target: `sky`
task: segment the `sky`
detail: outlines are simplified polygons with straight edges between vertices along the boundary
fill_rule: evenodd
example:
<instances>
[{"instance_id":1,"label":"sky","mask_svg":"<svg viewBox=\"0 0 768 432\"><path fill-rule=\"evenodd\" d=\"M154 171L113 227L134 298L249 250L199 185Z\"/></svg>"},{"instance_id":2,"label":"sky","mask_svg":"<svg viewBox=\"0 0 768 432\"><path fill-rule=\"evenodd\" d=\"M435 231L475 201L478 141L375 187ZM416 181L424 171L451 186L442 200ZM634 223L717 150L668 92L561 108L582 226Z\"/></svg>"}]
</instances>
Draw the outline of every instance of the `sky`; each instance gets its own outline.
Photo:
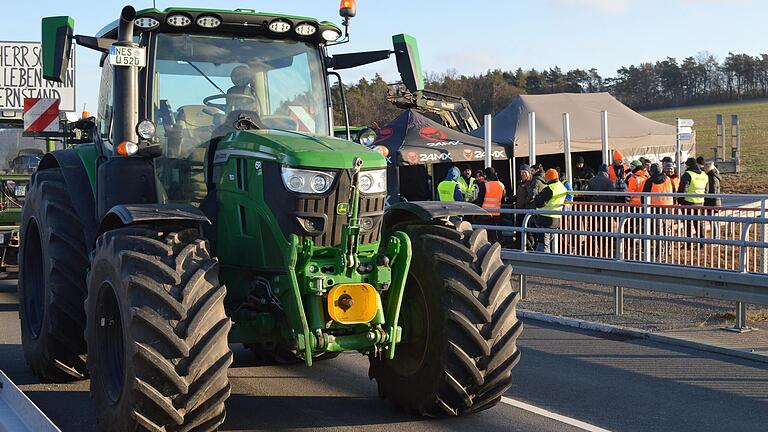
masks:
<instances>
[{"instance_id":1,"label":"sky","mask_svg":"<svg viewBox=\"0 0 768 432\"><path fill-rule=\"evenodd\" d=\"M612 76L620 66L673 57L680 59L707 50L722 60L729 52L757 55L768 51L768 2L758 0L409 0L358 0L358 12L351 25L351 42L331 49L337 53L391 48L391 34L407 33L417 37L424 71L437 73L453 70L460 74L479 74L491 69L515 70L519 67L542 69L557 66L564 70L596 67L602 76ZM56 15L69 15L76 19L76 34L93 35L104 25L114 20L126 1L104 0L97 1L39 0L18 1L0 0L3 7L3 23L0 27L0 41L39 41L40 17ZM255 8L262 11L310 16L339 23L338 0L177 0L155 0L159 8L174 6L207 7L224 9ZM77 105L95 112L98 90L98 55L80 46L77 53ZM345 81L350 82L379 73L388 81L398 80L394 59L348 71L343 74ZM138 9L151 6L153 0L134 0L131 4Z\"/></svg>"}]
</instances>

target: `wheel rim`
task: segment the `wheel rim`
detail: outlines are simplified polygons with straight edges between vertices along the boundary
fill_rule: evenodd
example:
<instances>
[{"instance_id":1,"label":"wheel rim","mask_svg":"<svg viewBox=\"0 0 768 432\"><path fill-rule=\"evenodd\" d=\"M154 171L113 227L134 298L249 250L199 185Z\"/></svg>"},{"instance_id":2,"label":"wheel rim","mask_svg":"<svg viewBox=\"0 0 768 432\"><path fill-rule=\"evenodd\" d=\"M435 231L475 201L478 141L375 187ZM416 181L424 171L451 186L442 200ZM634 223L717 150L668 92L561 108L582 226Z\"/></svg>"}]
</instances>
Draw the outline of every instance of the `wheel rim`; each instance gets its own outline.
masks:
<instances>
[{"instance_id":1,"label":"wheel rim","mask_svg":"<svg viewBox=\"0 0 768 432\"><path fill-rule=\"evenodd\" d=\"M103 388L110 401L114 404L118 401L123 390L124 374L124 355L122 323L117 299L113 288L109 283L105 283L100 287L95 319L96 335L98 373L101 377Z\"/></svg>"},{"instance_id":2,"label":"wheel rim","mask_svg":"<svg viewBox=\"0 0 768 432\"><path fill-rule=\"evenodd\" d=\"M32 337L36 340L40 334L42 327L44 312L45 286L43 261L41 241L38 226L34 220L30 220L30 225L26 233L23 258L24 264L21 269L24 283L23 292L25 318L24 322Z\"/></svg>"},{"instance_id":3,"label":"wheel rim","mask_svg":"<svg viewBox=\"0 0 768 432\"><path fill-rule=\"evenodd\" d=\"M417 374L421 369L426 359L429 343L430 322L428 310L423 290L418 282L414 277L409 275L406 284L400 319L403 330L402 341L398 343L394 360L388 363L400 376L411 376Z\"/></svg>"}]
</instances>

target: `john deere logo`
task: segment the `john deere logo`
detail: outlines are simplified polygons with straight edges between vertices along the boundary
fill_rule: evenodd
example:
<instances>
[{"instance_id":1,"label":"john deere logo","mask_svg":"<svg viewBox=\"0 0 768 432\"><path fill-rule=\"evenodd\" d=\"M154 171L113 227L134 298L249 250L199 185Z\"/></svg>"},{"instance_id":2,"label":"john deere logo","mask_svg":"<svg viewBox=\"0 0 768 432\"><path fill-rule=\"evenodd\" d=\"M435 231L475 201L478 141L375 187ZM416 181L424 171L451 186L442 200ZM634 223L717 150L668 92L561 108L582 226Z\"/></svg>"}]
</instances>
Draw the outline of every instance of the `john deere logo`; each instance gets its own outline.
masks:
<instances>
[{"instance_id":1,"label":"john deere logo","mask_svg":"<svg viewBox=\"0 0 768 432\"><path fill-rule=\"evenodd\" d=\"M344 215L348 214L349 207L349 203L339 203L337 206L336 213L339 215Z\"/></svg>"}]
</instances>

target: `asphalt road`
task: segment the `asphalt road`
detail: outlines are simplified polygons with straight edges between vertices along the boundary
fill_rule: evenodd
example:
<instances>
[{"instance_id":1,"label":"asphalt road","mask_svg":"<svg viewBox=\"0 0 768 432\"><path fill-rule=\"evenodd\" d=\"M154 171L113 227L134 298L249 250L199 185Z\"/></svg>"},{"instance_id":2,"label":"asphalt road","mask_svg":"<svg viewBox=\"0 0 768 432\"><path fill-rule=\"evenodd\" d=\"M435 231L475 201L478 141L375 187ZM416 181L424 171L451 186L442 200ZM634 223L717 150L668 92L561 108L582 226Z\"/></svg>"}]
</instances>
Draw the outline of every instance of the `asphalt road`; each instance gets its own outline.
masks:
<instances>
[{"instance_id":1,"label":"asphalt road","mask_svg":"<svg viewBox=\"0 0 768 432\"><path fill-rule=\"evenodd\" d=\"M763 431L768 420L768 365L644 340L630 340L530 321L521 337L522 361L515 370L515 383L508 393L508 402L520 401L535 406L522 409L506 403L472 417L440 420L415 418L399 412L388 403L378 399L375 386L367 377L367 359L350 353L308 368L302 366L256 367L246 351L235 347L235 362L230 371L234 393L227 403L228 417L223 429L230 431L261 430L406 431L563 431L596 430L589 425L615 431ZM39 383L26 367L20 345L15 288L12 282L1 282L0 287L0 366L63 431L94 431L94 414L88 393L88 381L63 385ZM562 422L570 419L586 422L578 427ZM554 417L536 408L567 416L565 420Z\"/></svg>"}]
</instances>

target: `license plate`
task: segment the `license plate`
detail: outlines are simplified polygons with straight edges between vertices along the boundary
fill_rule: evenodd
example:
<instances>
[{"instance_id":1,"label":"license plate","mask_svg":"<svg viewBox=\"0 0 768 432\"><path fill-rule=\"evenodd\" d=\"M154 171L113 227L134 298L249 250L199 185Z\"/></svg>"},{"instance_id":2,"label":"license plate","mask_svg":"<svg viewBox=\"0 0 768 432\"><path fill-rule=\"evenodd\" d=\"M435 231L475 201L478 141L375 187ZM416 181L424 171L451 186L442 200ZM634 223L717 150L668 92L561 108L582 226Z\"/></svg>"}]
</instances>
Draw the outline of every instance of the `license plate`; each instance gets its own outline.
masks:
<instances>
[{"instance_id":1,"label":"license plate","mask_svg":"<svg viewBox=\"0 0 768 432\"><path fill-rule=\"evenodd\" d=\"M109 63L114 66L137 67L146 67L146 50L142 48L111 46L109 54Z\"/></svg>"},{"instance_id":2,"label":"license plate","mask_svg":"<svg viewBox=\"0 0 768 432\"><path fill-rule=\"evenodd\" d=\"M26 185L17 185L14 192L15 196L20 197L25 196L26 189Z\"/></svg>"}]
</instances>

